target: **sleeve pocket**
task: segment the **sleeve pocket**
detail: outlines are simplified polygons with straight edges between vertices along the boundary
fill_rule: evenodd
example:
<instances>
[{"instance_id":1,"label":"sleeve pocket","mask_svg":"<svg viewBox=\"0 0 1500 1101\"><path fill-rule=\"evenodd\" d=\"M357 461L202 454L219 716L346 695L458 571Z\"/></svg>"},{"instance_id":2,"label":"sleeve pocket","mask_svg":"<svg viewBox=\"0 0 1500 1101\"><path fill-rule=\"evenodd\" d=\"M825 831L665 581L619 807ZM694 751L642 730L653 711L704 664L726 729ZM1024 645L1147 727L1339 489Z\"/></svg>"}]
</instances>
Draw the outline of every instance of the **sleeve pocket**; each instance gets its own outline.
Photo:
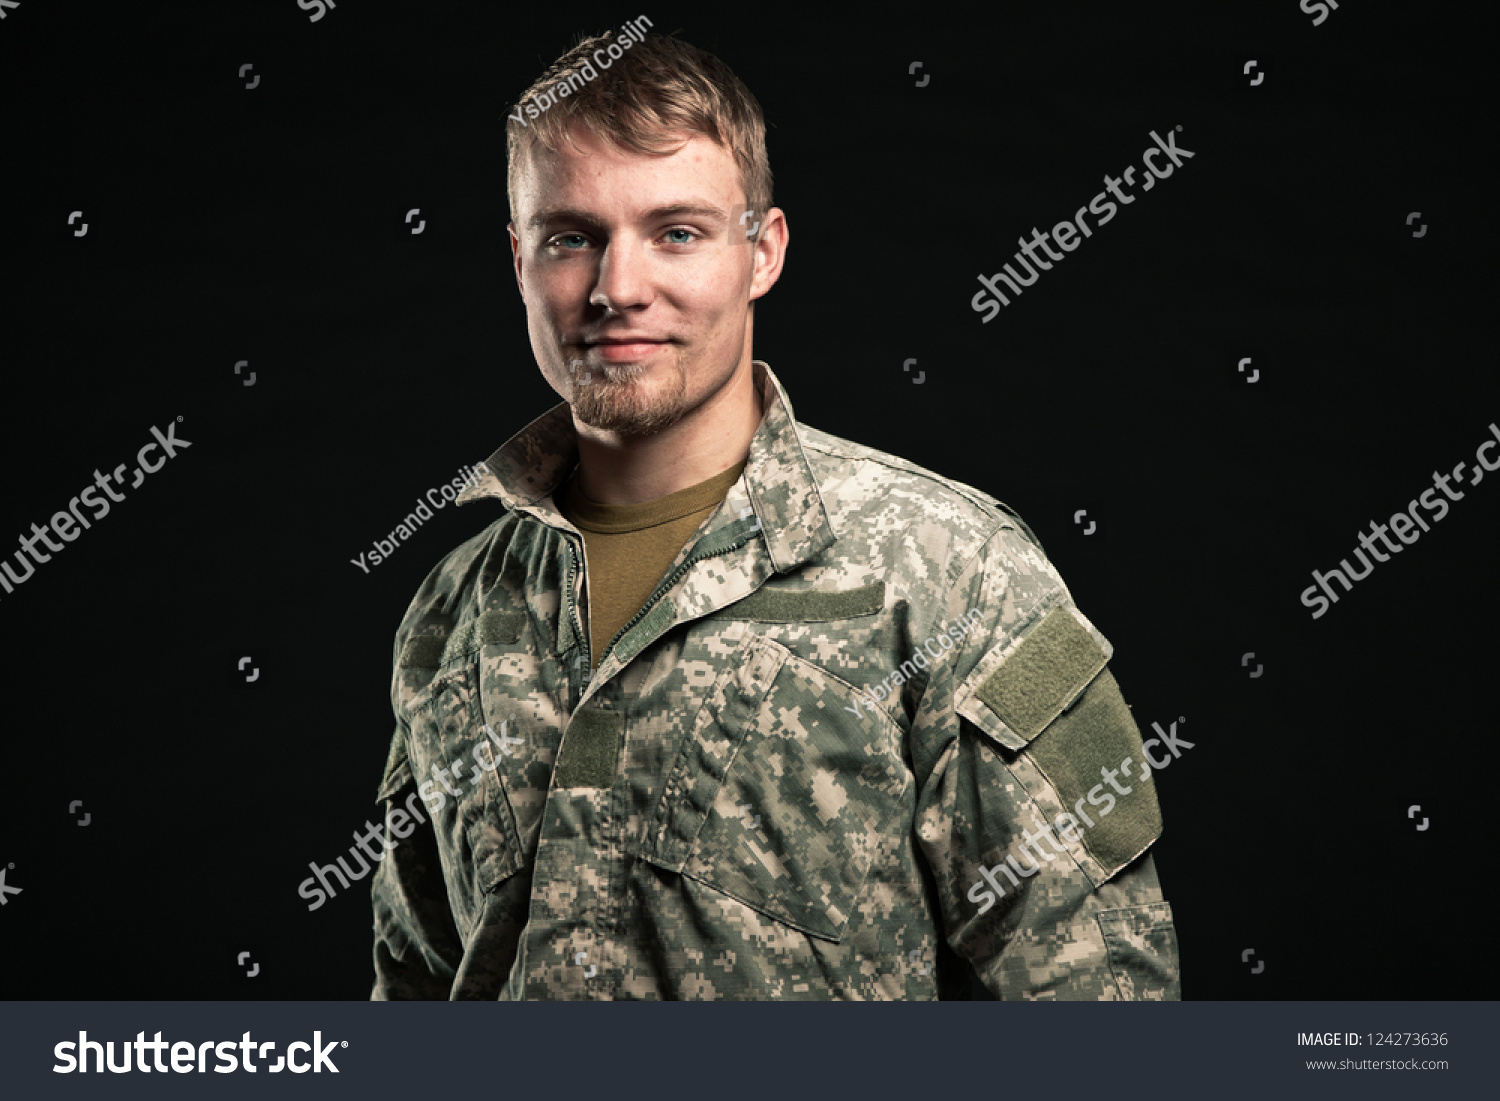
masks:
<instances>
[{"instance_id":1,"label":"sleeve pocket","mask_svg":"<svg viewBox=\"0 0 1500 1101\"><path fill-rule=\"evenodd\" d=\"M1124 999L1136 1001L1176 1001L1181 999L1176 937L1169 903L1162 901L1137 906L1101 911L1097 916L1107 948L1111 971Z\"/></svg>"}]
</instances>

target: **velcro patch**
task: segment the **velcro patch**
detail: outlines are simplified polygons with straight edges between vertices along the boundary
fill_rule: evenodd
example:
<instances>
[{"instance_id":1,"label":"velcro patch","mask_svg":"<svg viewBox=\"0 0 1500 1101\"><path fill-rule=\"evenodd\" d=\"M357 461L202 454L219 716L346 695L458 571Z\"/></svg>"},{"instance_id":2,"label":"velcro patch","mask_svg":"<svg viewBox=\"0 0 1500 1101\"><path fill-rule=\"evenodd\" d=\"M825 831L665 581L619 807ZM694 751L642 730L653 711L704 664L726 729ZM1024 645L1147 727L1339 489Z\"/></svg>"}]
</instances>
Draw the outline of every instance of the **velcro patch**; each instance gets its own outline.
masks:
<instances>
[{"instance_id":1,"label":"velcro patch","mask_svg":"<svg viewBox=\"0 0 1500 1101\"><path fill-rule=\"evenodd\" d=\"M443 651L442 660L444 664L490 644L518 642L525 627L526 616L523 612L491 610L461 625L451 634Z\"/></svg>"},{"instance_id":2,"label":"velcro patch","mask_svg":"<svg viewBox=\"0 0 1500 1101\"><path fill-rule=\"evenodd\" d=\"M761 622L819 622L845 619L875 614L881 611L885 602L885 583L881 581L845 591L794 590L762 588L705 618L723 618Z\"/></svg>"},{"instance_id":3,"label":"velcro patch","mask_svg":"<svg viewBox=\"0 0 1500 1101\"><path fill-rule=\"evenodd\" d=\"M1070 709L1050 723L1025 752L1056 789L1067 812L1078 817L1082 844L1110 877L1139 854L1162 832L1162 822L1150 766L1146 760L1141 736L1111 671L1104 669ZM1106 781L1104 769L1114 772L1114 785Z\"/></svg>"},{"instance_id":4,"label":"velcro patch","mask_svg":"<svg viewBox=\"0 0 1500 1101\"><path fill-rule=\"evenodd\" d=\"M624 719L622 712L590 708L575 712L564 735L554 772L555 785L559 788L609 788L614 782Z\"/></svg>"},{"instance_id":5,"label":"velcro patch","mask_svg":"<svg viewBox=\"0 0 1500 1101\"><path fill-rule=\"evenodd\" d=\"M403 647L398 663L401 667L437 668L441 663L445 643L444 639L431 636L414 636L409 638Z\"/></svg>"},{"instance_id":6,"label":"velcro patch","mask_svg":"<svg viewBox=\"0 0 1500 1101\"><path fill-rule=\"evenodd\" d=\"M1053 607L999 666L980 685L975 694L1025 743L1045 729L1103 668L1109 657L1103 648L1063 605Z\"/></svg>"},{"instance_id":7,"label":"velcro patch","mask_svg":"<svg viewBox=\"0 0 1500 1101\"><path fill-rule=\"evenodd\" d=\"M436 668L490 644L499 643L512 644L519 641L525 628L527 618L525 612L490 610L462 624L445 638L428 635L409 637L403 648L397 665L405 667Z\"/></svg>"}]
</instances>

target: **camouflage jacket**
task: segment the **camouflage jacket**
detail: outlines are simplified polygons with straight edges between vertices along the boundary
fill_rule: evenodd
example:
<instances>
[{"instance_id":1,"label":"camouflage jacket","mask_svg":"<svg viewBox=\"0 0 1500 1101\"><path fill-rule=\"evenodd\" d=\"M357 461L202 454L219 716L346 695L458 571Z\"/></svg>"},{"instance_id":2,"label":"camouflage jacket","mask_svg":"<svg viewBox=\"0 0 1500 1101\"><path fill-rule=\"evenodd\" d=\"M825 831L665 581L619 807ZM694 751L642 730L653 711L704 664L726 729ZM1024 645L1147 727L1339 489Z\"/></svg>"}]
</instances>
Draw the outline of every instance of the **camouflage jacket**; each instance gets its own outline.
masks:
<instances>
[{"instance_id":1,"label":"camouflage jacket","mask_svg":"<svg viewBox=\"0 0 1500 1101\"><path fill-rule=\"evenodd\" d=\"M570 407L560 403L494 452L458 503L497 498L507 512L443 559L421 585L394 638L391 698L397 723L382 784L385 853L374 877L376 999L925 999L969 997L969 966L999 999L1176 999L1176 937L1148 849L1162 828L1148 767L1109 790L1099 777L1144 750L1107 663L1113 648L1081 612L1027 527L994 498L894 457L797 423L780 381L756 361L765 412L740 478L612 643L593 675L580 606L587 590L581 538L550 497L577 461Z\"/></svg>"}]
</instances>

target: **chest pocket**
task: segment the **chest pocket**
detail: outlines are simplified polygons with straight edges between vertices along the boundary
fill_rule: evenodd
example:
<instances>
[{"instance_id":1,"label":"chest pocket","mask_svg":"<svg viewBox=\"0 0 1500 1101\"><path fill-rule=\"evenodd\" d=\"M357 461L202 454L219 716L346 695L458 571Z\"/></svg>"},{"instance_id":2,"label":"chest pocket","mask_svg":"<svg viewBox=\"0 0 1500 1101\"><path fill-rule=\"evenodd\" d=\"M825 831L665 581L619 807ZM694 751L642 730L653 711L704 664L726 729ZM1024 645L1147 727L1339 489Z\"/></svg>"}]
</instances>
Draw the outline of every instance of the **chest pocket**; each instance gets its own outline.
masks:
<instances>
[{"instance_id":1,"label":"chest pocket","mask_svg":"<svg viewBox=\"0 0 1500 1101\"><path fill-rule=\"evenodd\" d=\"M491 765L494 749L487 736L478 687L478 662L472 661L440 672L410 702L408 713L410 732L409 753L414 780L433 823L450 888L462 883L467 898L451 898L456 916L476 905L479 898L521 867L518 833L506 795Z\"/></svg>"},{"instance_id":2,"label":"chest pocket","mask_svg":"<svg viewBox=\"0 0 1500 1101\"><path fill-rule=\"evenodd\" d=\"M901 730L886 714L851 713L857 696L848 685L769 639L745 636L686 735L655 812L634 852L644 860L701 882L805 933L839 941L875 857L891 852L901 838L892 834L903 820L909 775L901 756Z\"/></svg>"},{"instance_id":3,"label":"chest pocket","mask_svg":"<svg viewBox=\"0 0 1500 1101\"><path fill-rule=\"evenodd\" d=\"M537 726L515 711L511 691L501 691L497 678L507 669L512 680L526 680L528 695L537 683L529 667L539 663L531 648L527 618L523 613L490 611L455 628L439 655L423 652L425 659L439 663L439 671L407 700L406 711L410 728L409 754L413 778L433 821L451 890L461 885L463 897L452 897L456 916L478 906L483 896L528 863L524 823L518 821L510 786L525 783L527 766L546 753L533 736Z\"/></svg>"}]
</instances>

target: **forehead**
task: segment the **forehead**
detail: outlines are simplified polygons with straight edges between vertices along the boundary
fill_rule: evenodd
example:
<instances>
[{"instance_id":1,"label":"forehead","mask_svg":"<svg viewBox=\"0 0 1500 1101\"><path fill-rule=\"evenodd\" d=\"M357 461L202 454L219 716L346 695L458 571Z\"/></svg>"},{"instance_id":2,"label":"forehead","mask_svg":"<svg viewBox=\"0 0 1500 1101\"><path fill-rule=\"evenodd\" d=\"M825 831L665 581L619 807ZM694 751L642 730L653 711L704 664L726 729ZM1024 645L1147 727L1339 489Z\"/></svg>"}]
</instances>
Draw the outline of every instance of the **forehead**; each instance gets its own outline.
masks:
<instances>
[{"instance_id":1,"label":"forehead","mask_svg":"<svg viewBox=\"0 0 1500 1101\"><path fill-rule=\"evenodd\" d=\"M616 148L598 136L575 125L570 132L572 143L564 141L557 151L534 145L518 176L517 212L523 223L544 198L547 208L562 206L618 211L646 208L690 193L729 207L742 199L736 161L728 150L701 134L681 134L668 154L651 154Z\"/></svg>"}]
</instances>

